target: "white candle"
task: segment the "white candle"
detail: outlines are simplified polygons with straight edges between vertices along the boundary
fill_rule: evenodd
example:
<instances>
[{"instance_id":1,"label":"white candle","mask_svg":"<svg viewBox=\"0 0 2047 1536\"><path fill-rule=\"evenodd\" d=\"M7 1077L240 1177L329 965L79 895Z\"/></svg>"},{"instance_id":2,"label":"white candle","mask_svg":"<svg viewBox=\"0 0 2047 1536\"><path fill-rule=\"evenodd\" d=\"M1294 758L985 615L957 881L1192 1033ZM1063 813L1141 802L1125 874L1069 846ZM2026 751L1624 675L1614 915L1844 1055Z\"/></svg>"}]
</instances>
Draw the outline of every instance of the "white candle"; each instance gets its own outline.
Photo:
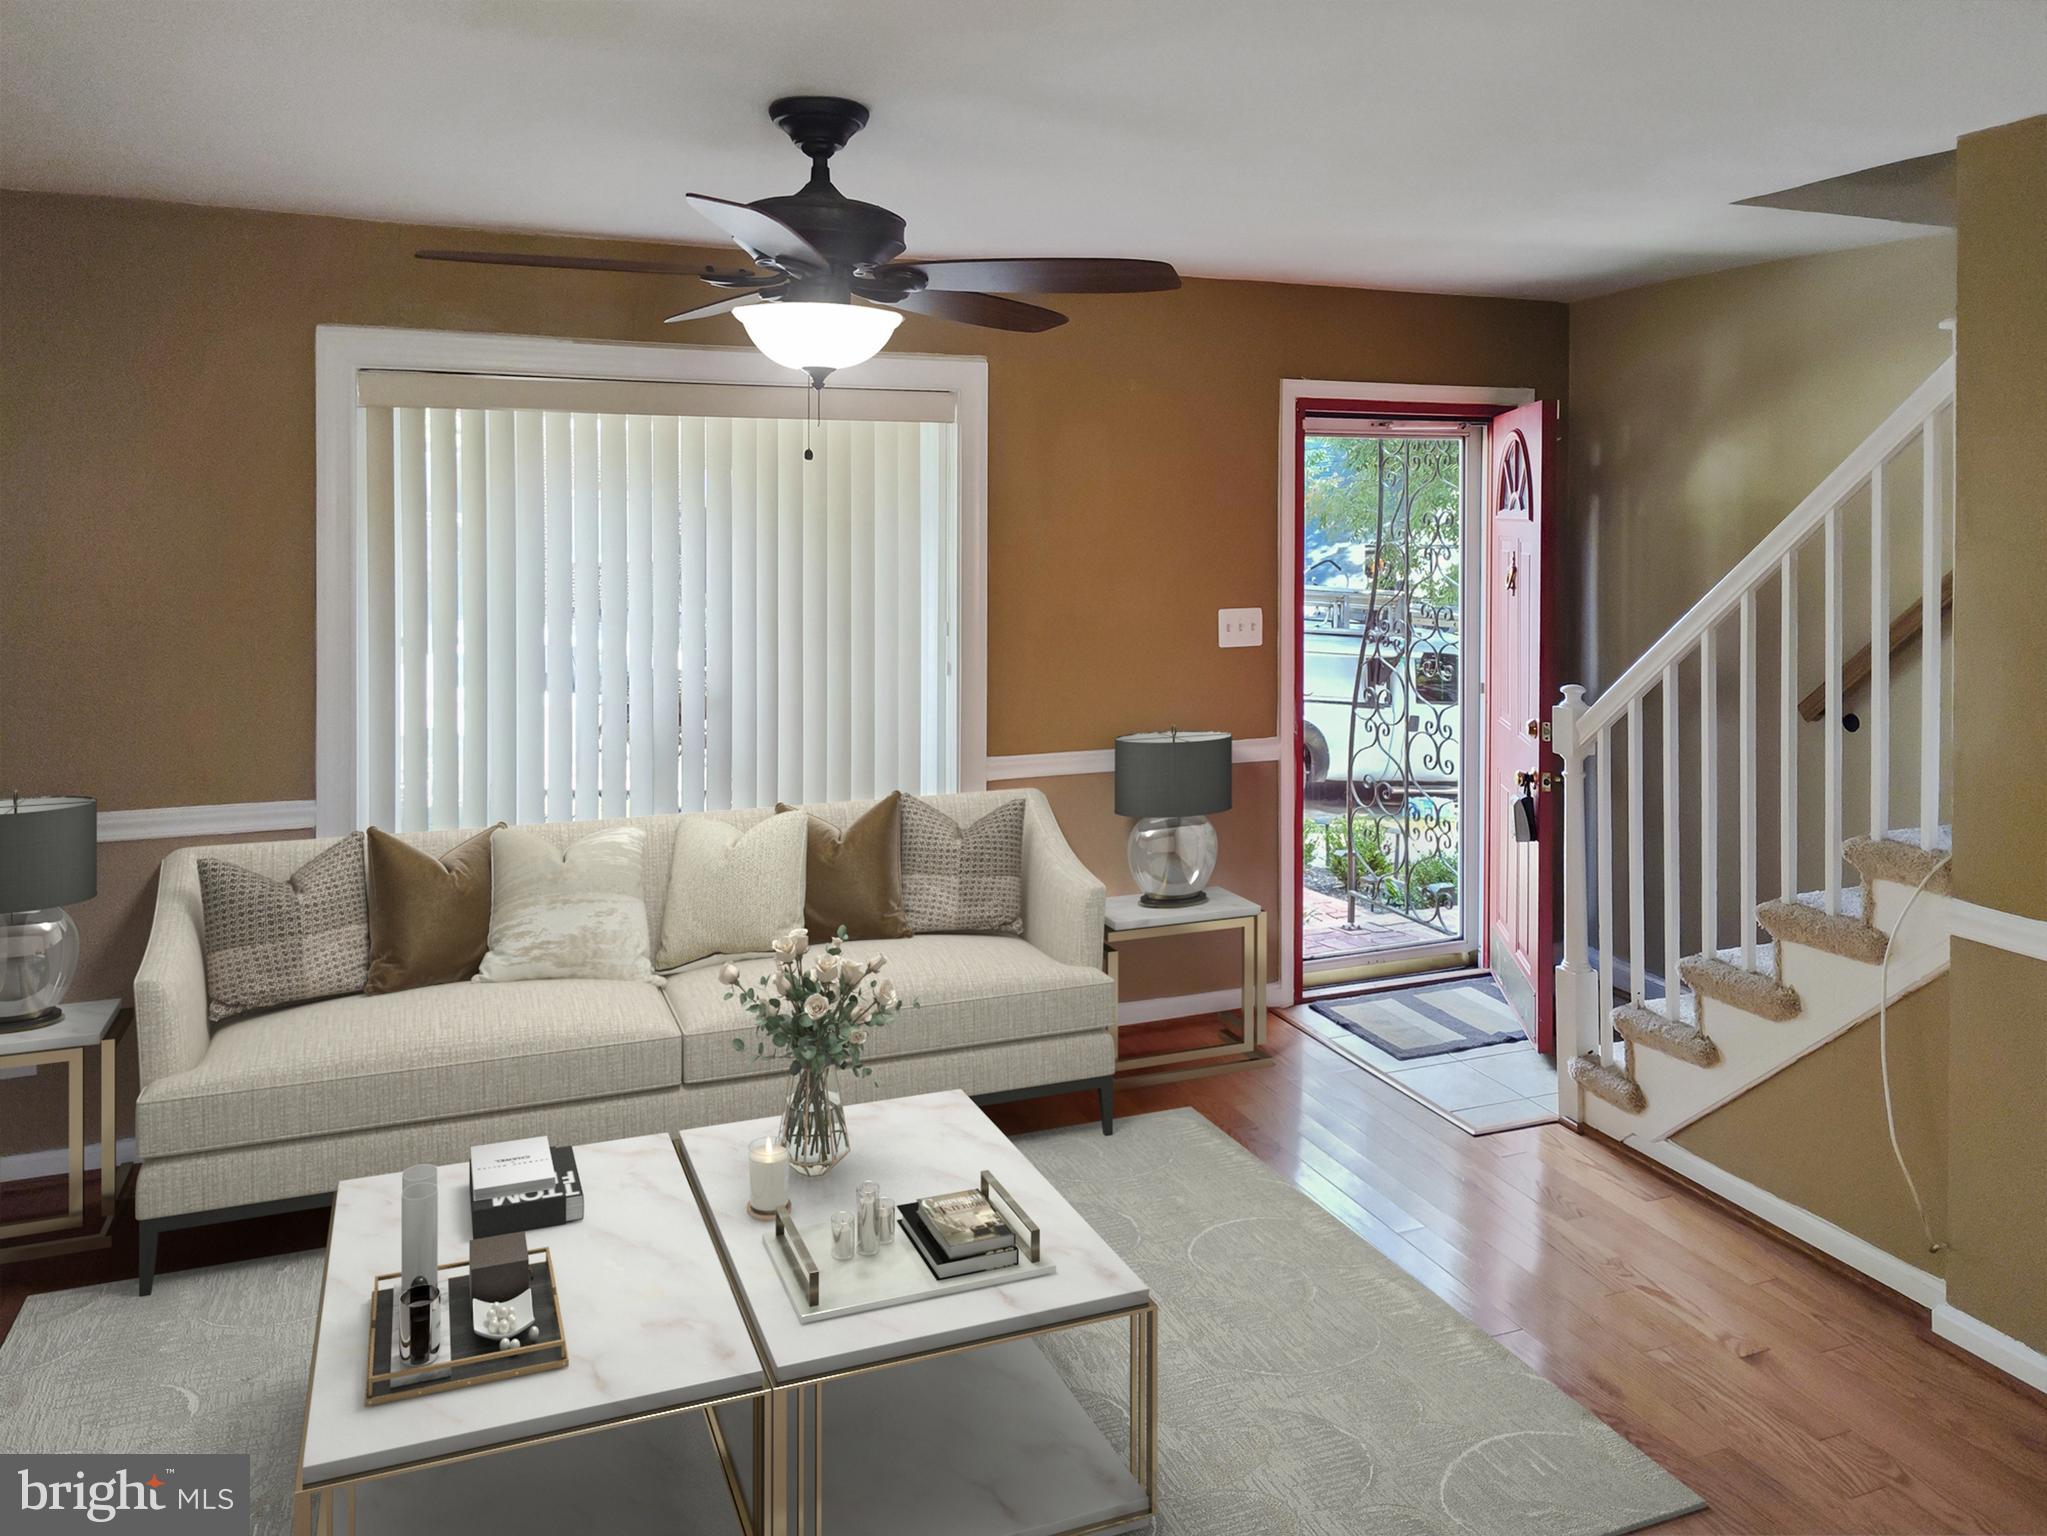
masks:
<instances>
[{"instance_id":1,"label":"white candle","mask_svg":"<svg viewBox=\"0 0 2047 1536\"><path fill-rule=\"evenodd\" d=\"M785 1145L777 1137L765 1137L753 1141L749 1148L749 1204L757 1214L768 1215L787 1203L788 1169L788 1153Z\"/></svg>"}]
</instances>

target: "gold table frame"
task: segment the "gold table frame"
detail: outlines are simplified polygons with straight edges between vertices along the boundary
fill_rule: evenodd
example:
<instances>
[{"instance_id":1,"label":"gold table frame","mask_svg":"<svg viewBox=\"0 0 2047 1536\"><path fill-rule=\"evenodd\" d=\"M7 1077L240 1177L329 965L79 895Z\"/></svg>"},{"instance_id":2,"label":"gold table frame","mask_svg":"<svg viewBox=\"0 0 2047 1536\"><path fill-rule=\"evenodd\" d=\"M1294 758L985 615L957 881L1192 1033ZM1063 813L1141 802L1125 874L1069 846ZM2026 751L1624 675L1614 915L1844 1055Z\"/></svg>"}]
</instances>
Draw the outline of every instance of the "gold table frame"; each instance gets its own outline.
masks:
<instances>
[{"instance_id":1,"label":"gold table frame","mask_svg":"<svg viewBox=\"0 0 2047 1536\"><path fill-rule=\"evenodd\" d=\"M133 1025L134 1011L124 1005L115 1012L98 1044L100 1076L98 1230L78 1231L89 1223L84 1198L84 1065L91 1043L0 1057L0 1066L32 1069L63 1064L67 1074L67 1213L0 1224L0 1267L28 1260L110 1248L113 1223L133 1169L119 1164L116 1119L117 1043ZM57 1232L77 1234L37 1242L18 1242L13 1240Z\"/></svg>"},{"instance_id":2,"label":"gold table frame","mask_svg":"<svg viewBox=\"0 0 2047 1536\"><path fill-rule=\"evenodd\" d=\"M707 1416L740 1516L742 1536L824 1536L823 1448L825 1387L833 1382L1064 1331L1123 1320L1129 1324L1129 1467L1146 1497L1144 1508L1057 1532L1053 1536L1093 1536L1157 1516L1157 1442L1158 1306L1154 1300L898 1357L785 1381L778 1378L748 1297L727 1252L719 1226L677 1136L670 1137L690 1184L769 1384L765 1393L754 1395L752 1495L743 1501L727 1443L713 1411Z\"/></svg>"},{"instance_id":3,"label":"gold table frame","mask_svg":"<svg viewBox=\"0 0 2047 1536\"><path fill-rule=\"evenodd\" d=\"M758 1422L767 1386L704 1400L635 1412L585 1425L518 1436L498 1444L423 1458L352 1475L306 1483L304 1476L305 1444L310 1425L310 1407L319 1356L320 1331L316 1320L312 1357L309 1361L300 1446L296 1463L292 1513L292 1536L358 1536L357 1490L364 1485L418 1472L686 1414L702 1414L725 1479L727 1493L741 1532L753 1531L738 1469L716 1418L717 1408L753 1400ZM319 1295L324 1299L333 1243L334 1212L330 1211L329 1232L323 1260Z\"/></svg>"},{"instance_id":4,"label":"gold table frame","mask_svg":"<svg viewBox=\"0 0 2047 1536\"><path fill-rule=\"evenodd\" d=\"M1268 915L1262 908L1251 914L1124 929L1104 929L1104 967L1120 993L1119 949L1136 942L1241 929L1243 944L1241 1006L1235 1017L1237 1027L1232 1031L1228 1012L1219 1016L1221 1038L1213 1044L1119 1058L1114 1076L1120 1085L1170 1082L1269 1064L1272 1058L1266 1047Z\"/></svg>"}]
</instances>

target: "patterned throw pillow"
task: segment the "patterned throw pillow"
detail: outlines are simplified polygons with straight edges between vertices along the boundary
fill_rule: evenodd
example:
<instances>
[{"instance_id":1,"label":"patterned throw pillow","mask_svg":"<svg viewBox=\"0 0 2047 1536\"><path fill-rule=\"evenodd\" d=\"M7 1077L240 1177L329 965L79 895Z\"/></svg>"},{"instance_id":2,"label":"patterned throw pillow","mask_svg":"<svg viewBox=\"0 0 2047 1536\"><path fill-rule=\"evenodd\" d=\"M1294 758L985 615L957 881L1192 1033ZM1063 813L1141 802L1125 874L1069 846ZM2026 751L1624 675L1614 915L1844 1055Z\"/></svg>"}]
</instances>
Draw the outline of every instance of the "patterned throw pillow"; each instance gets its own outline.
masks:
<instances>
[{"instance_id":1,"label":"patterned throw pillow","mask_svg":"<svg viewBox=\"0 0 2047 1536\"><path fill-rule=\"evenodd\" d=\"M678 824L657 964L664 971L717 954L767 953L773 940L803 923L807 816L794 812L775 815L745 831L710 817L687 816Z\"/></svg>"},{"instance_id":2,"label":"patterned throw pillow","mask_svg":"<svg viewBox=\"0 0 2047 1536\"><path fill-rule=\"evenodd\" d=\"M198 861L203 907L203 951L210 1021L216 1024L248 1012L363 991L367 976L369 944L363 834L353 832L307 862L286 881L275 881L225 859L203 858Z\"/></svg>"},{"instance_id":3,"label":"patterned throw pillow","mask_svg":"<svg viewBox=\"0 0 2047 1536\"><path fill-rule=\"evenodd\" d=\"M901 805L901 862L905 920L912 933L960 932L1021 934L1023 930L1022 891L1024 801L1012 801L963 829L947 814L917 797L905 793Z\"/></svg>"},{"instance_id":4,"label":"patterned throw pillow","mask_svg":"<svg viewBox=\"0 0 2047 1536\"><path fill-rule=\"evenodd\" d=\"M561 848L539 834L513 829L495 831L492 840L492 890L488 947L477 979L492 982L569 977L660 982L652 967L642 870L647 834L636 827L618 827L587 835Z\"/></svg>"}]
</instances>

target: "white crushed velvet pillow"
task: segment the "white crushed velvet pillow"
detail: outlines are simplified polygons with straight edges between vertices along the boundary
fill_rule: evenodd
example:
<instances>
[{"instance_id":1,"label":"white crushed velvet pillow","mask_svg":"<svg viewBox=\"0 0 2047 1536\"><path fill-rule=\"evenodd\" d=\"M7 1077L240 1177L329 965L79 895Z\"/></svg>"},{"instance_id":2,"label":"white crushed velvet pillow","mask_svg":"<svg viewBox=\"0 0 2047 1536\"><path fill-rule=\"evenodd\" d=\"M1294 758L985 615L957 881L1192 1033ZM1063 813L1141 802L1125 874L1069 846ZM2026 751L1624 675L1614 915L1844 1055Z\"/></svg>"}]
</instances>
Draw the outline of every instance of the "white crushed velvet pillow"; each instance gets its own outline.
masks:
<instances>
[{"instance_id":1,"label":"white crushed velvet pillow","mask_svg":"<svg viewBox=\"0 0 2047 1536\"><path fill-rule=\"evenodd\" d=\"M641 875L647 835L640 829L624 827L591 834L560 848L537 834L513 829L499 829L492 837L492 892L488 947L477 976L487 982L557 978L637 980L660 984L650 962L648 922Z\"/></svg>"},{"instance_id":2,"label":"white crushed velvet pillow","mask_svg":"<svg viewBox=\"0 0 2047 1536\"><path fill-rule=\"evenodd\" d=\"M801 810L772 816L744 831L709 817L685 816L677 827L668 897L656 962L658 969L669 970L712 955L768 952L773 939L804 923L808 818Z\"/></svg>"}]
</instances>

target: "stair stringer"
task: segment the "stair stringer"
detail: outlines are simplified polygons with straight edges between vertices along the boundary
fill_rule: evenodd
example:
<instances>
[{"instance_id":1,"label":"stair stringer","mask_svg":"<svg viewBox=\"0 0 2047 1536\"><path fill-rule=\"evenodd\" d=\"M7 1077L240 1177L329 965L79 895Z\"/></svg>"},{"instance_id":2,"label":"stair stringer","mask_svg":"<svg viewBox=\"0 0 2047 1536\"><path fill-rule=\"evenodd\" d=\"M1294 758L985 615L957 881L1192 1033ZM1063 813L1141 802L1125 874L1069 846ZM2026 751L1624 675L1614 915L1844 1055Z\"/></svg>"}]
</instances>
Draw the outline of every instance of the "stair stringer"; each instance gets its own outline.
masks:
<instances>
[{"instance_id":1,"label":"stair stringer","mask_svg":"<svg viewBox=\"0 0 2047 1536\"><path fill-rule=\"evenodd\" d=\"M1661 1143L1877 1013L1881 966L1794 942L1780 946L1781 981L1800 995L1801 1011L1793 1020L1770 1020L1716 999L1704 999L1706 1032L1721 1050L1721 1063L1708 1068L1652 1050L1633 1051L1633 1075L1646 1097L1646 1107L1637 1115L1587 1093L1581 1117L1606 1136L1639 1146ZM1873 883L1876 925L1890 935L1889 998L1893 1002L1925 985L1948 968L1950 897L1928 889L1917 898L1900 939L1896 926L1913 888L1884 879ZM1680 1014L1689 1018L1700 999L1685 993ZM1627 1058L1627 1043L1615 1041L1616 1065Z\"/></svg>"}]
</instances>

